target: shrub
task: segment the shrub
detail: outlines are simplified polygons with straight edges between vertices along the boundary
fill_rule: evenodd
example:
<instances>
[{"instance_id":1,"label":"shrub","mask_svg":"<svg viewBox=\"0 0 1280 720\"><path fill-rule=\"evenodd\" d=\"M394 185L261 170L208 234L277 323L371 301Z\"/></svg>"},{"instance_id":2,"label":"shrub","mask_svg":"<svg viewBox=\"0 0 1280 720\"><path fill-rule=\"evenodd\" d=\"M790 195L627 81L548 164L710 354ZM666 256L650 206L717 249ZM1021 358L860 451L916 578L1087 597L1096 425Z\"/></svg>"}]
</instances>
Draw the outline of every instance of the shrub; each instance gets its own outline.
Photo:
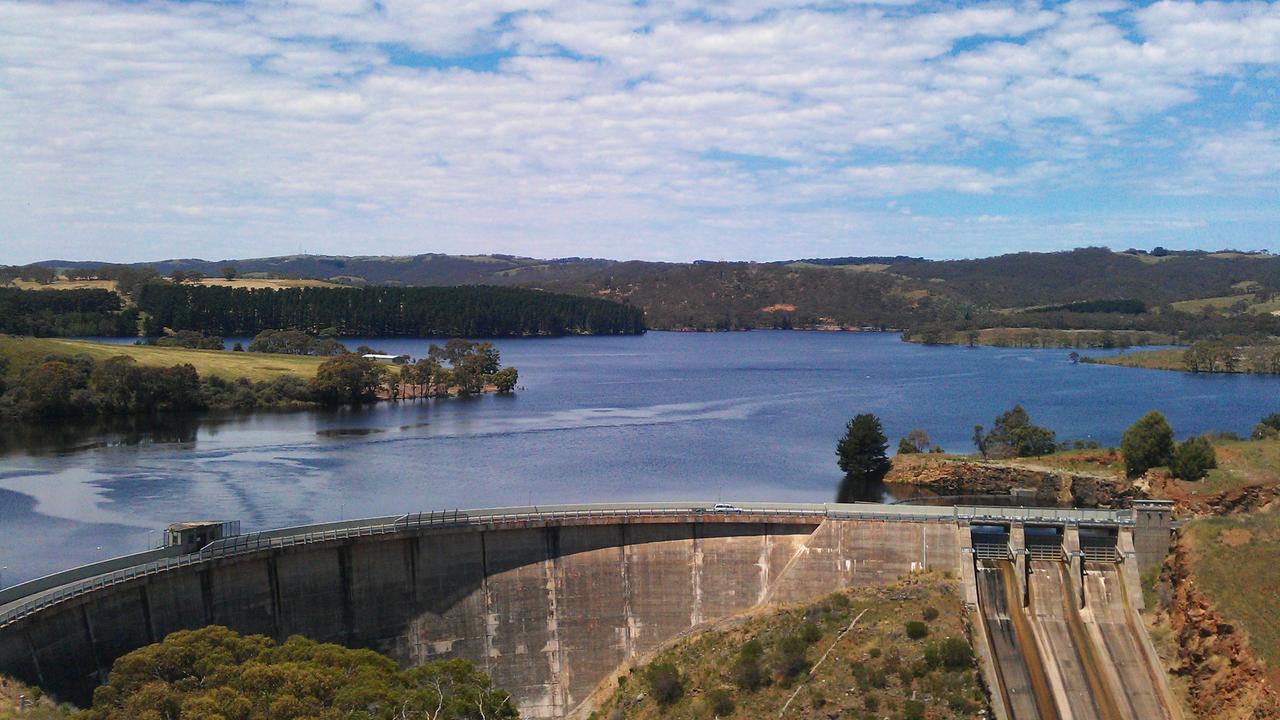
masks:
<instances>
[{"instance_id":1,"label":"shrub","mask_svg":"<svg viewBox=\"0 0 1280 720\"><path fill-rule=\"evenodd\" d=\"M707 693L704 701L707 709L713 716L726 716L730 715L735 711L736 707L731 695L728 691L722 688L716 688Z\"/></svg>"},{"instance_id":2,"label":"shrub","mask_svg":"<svg viewBox=\"0 0 1280 720\"><path fill-rule=\"evenodd\" d=\"M774 668L777 673L787 679L793 678L807 671L810 667L805 655L808 644L800 637L792 636L781 641L778 645L774 660Z\"/></svg>"},{"instance_id":3,"label":"shrub","mask_svg":"<svg viewBox=\"0 0 1280 720\"><path fill-rule=\"evenodd\" d=\"M800 638L806 643L811 645L821 639L822 635L821 629L815 624L811 622L805 624L800 631Z\"/></svg>"},{"instance_id":4,"label":"shrub","mask_svg":"<svg viewBox=\"0 0 1280 720\"><path fill-rule=\"evenodd\" d=\"M973 665L974 658L973 651L969 643L964 638L945 638L938 646L938 652L943 666L950 670L958 670L968 668Z\"/></svg>"},{"instance_id":5,"label":"shrub","mask_svg":"<svg viewBox=\"0 0 1280 720\"><path fill-rule=\"evenodd\" d=\"M925 703L915 700L907 700L903 703L902 712L902 717L906 720L923 720L925 711Z\"/></svg>"},{"instance_id":6,"label":"shrub","mask_svg":"<svg viewBox=\"0 0 1280 720\"><path fill-rule=\"evenodd\" d=\"M730 669L730 676L733 683L741 689L750 692L762 687L766 681L766 677L761 668L758 655L745 655L740 653L733 663Z\"/></svg>"},{"instance_id":7,"label":"shrub","mask_svg":"<svg viewBox=\"0 0 1280 720\"><path fill-rule=\"evenodd\" d=\"M913 640L919 640L925 638L929 633L928 627L924 622L912 620L905 623L905 628L907 636Z\"/></svg>"},{"instance_id":8,"label":"shrub","mask_svg":"<svg viewBox=\"0 0 1280 720\"><path fill-rule=\"evenodd\" d=\"M879 658L881 655L881 649L878 647L873 647L868 650L869 657L873 658Z\"/></svg>"},{"instance_id":9,"label":"shrub","mask_svg":"<svg viewBox=\"0 0 1280 720\"><path fill-rule=\"evenodd\" d=\"M668 706L680 700L684 693L683 683L678 671L673 664L666 663L650 665L645 672L645 678L650 693L659 705Z\"/></svg>"},{"instance_id":10,"label":"shrub","mask_svg":"<svg viewBox=\"0 0 1280 720\"><path fill-rule=\"evenodd\" d=\"M1122 436L1121 449L1124 457L1127 474L1131 477L1140 476L1151 468L1168 464L1172 458L1173 450L1172 430L1164 416L1157 411L1153 410L1145 415L1126 430Z\"/></svg>"},{"instance_id":11,"label":"shrub","mask_svg":"<svg viewBox=\"0 0 1280 720\"><path fill-rule=\"evenodd\" d=\"M923 609L922 616L925 621L930 622L938 618L940 613L935 607L930 606Z\"/></svg>"},{"instance_id":12,"label":"shrub","mask_svg":"<svg viewBox=\"0 0 1280 720\"><path fill-rule=\"evenodd\" d=\"M1170 470L1174 477L1191 481L1202 479L1210 469L1217 467L1215 449L1205 437L1194 437L1178 445L1170 463Z\"/></svg>"}]
</instances>

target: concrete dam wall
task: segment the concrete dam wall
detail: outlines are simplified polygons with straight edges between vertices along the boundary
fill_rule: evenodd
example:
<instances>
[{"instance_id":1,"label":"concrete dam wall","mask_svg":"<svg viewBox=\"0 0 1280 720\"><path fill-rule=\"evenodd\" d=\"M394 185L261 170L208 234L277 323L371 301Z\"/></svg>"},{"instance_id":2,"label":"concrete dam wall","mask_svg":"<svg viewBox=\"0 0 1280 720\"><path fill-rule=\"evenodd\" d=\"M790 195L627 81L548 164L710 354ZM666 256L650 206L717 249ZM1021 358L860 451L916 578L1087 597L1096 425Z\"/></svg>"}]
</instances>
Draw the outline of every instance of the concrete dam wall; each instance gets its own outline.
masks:
<instances>
[{"instance_id":1,"label":"concrete dam wall","mask_svg":"<svg viewBox=\"0 0 1280 720\"><path fill-rule=\"evenodd\" d=\"M749 509L742 513L633 509L629 511L470 515L456 522L392 523L304 536L282 532L238 543L236 553L205 550L132 571L120 571L59 586L53 581L35 584L24 605L1 604L0 670L66 699L86 704L117 657L177 630L216 624L282 639L296 633L321 641L375 649L408 666L444 657L469 658L512 693L526 717L563 718L619 665L698 625L766 603L800 601L850 586L886 584L907 573L927 568L964 575L969 526L956 508L818 506Z\"/></svg>"}]
</instances>

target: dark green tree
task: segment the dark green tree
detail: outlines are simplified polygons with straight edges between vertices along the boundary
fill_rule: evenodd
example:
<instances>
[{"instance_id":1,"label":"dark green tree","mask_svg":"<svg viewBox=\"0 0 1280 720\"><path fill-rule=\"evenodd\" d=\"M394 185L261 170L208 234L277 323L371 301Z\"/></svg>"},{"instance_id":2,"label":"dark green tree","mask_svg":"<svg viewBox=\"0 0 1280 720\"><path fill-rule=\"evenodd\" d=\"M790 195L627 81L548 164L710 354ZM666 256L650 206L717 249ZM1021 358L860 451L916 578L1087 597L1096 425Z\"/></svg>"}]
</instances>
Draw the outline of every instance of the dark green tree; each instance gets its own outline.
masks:
<instances>
[{"instance_id":1,"label":"dark green tree","mask_svg":"<svg viewBox=\"0 0 1280 720\"><path fill-rule=\"evenodd\" d=\"M1149 412L1127 429L1122 436L1121 451L1124 457L1127 474L1131 477L1138 477L1151 468L1169 464L1172 458L1174 446L1172 429L1164 416L1156 410Z\"/></svg>"},{"instance_id":2,"label":"dark green tree","mask_svg":"<svg viewBox=\"0 0 1280 720\"><path fill-rule=\"evenodd\" d=\"M1056 435L1052 430L1032 424L1026 411L1018 404L1013 408L997 417L991 431L987 434L983 446L985 455L1002 458L1013 457L1029 457L1050 454L1056 447Z\"/></svg>"},{"instance_id":3,"label":"dark green tree","mask_svg":"<svg viewBox=\"0 0 1280 720\"><path fill-rule=\"evenodd\" d=\"M1217 467L1216 458L1216 453L1211 443L1205 437L1195 437L1177 445L1169 464L1170 470L1174 477L1185 480L1193 481L1203 479L1209 470Z\"/></svg>"},{"instance_id":4,"label":"dark green tree","mask_svg":"<svg viewBox=\"0 0 1280 720\"><path fill-rule=\"evenodd\" d=\"M279 645L266 636L242 636L224 627L210 626L199 630L175 632L160 642L126 654L115 662L107 682L95 691L92 706L78 716L84 720L201 720L215 718L245 720L396 720L402 718L436 718L443 720L513 719L519 717L508 693L492 686L490 679L466 660L437 661L403 671L390 659L370 650L355 650L294 636Z\"/></svg>"},{"instance_id":5,"label":"dark green tree","mask_svg":"<svg viewBox=\"0 0 1280 720\"><path fill-rule=\"evenodd\" d=\"M513 391L518 381L518 372L516 368L512 367L508 367L500 370L493 374L493 382L499 393L509 393Z\"/></svg>"},{"instance_id":6,"label":"dark green tree","mask_svg":"<svg viewBox=\"0 0 1280 720\"><path fill-rule=\"evenodd\" d=\"M878 417L869 413L856 415L847 425L845 434L838 443L836 450L838 466L846 474L837 497L837 502L849 502L855 499L857 488L880 482L890 469L891 464L886 454L888 442Z\"/></svg>"},{"instance_id":7,"label":"dark green tree","mask_svg":"<svg viewBox=\"0 0 1280 720\"><path fill-rule=\"evenodd\" d=\"M375 400L378 387L384 382L385 367L375 362L354 354L343 354L330 359L321 364L311 382L311 386L318 402L329 405L370 403Z\"/></svg>"},{"instance_id":8,"label":"dark green tree","mask_svg":"<svg viewBox=\"0 0 1280 720\"><path fill-rule=\"evenodd\" d=\"M684 694L683 681L676 667L669 663L658 663L649 666L645 672L645 679L651 695L660 706L668 706L680 700Z\"/></svg>"}]
</instances>

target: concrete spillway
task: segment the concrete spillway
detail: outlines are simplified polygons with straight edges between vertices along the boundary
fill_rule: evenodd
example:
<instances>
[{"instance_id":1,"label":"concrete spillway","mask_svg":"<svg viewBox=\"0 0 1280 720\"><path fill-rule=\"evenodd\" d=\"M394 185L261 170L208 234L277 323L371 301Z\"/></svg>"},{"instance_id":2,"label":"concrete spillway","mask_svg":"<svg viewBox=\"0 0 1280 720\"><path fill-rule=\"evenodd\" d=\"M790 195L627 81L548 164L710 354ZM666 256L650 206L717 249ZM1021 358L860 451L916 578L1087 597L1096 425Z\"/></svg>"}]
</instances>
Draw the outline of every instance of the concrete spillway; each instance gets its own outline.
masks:
<instances>
[{"instance_id":1,"label":"concrete spillway","mask_svg":"<svg viewBox=\"0 0 1280 720\"><path fill-rule=\"evenodd\" d=\"M1011 563L1006 561L980 560L977 572L980 606L988 640L994 659L1001 691L1008 714L1017 720L1055 720L1058 716L1041 658L1022 607L1022 599Z\"/></svg>"},{"instance_id":2,"label":"concrete spillway","mask_svg":"<svg viewBox=\"0 0 1280 720\"><path fill-rule=\"evenodd\" d=\"M1117 565L1091 562L1086 564L1085 585L1086 604L1082 614L1100 660L1099 664L1112 686L1116 688L1121 716L1136 718L1172 718L1178 715L1176 706L1169 697L1166 677L1147 635L1131 605L1130 595Z\"/></svg>"},{"instance_id":3,"label":"concrete spillway","mask_svg":"<svg viewBox=\"0 0 1280 720\"><path fill-rule=\"evenodd\" d=\"M1162 668L1130 602L1119 564L1088 562L1084 585L1084 608L1080 608L1081 590L1067 563L1027 560L1026 578L1020 578L1013 561L978 560L976 570L981 619L989 646L998 685L999 713L1012 720L1174 720L1180 716L1169 695Z\"/></svg>"}]
</instances>

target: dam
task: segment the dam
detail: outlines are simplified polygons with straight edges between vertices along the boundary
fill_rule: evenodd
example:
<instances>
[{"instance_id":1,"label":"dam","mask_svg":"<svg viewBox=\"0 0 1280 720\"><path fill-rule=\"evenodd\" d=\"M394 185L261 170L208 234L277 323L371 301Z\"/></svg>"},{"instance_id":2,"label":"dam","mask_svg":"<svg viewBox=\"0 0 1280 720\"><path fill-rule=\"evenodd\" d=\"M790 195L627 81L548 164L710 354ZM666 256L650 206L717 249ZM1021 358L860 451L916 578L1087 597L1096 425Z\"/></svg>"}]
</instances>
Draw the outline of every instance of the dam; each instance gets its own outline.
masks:
<instances>
[{"instance_id":1,"label":"dam","mask_svg":"<svg viewBox=\"0 0 1280 720\"><path fill-rule=\"evenodd\" d=\"M1169 544L1169 508L1156 502L1121 510L849 504L746 504L724 508L706 504L636 503L437 512L331 523L224 537L178 535L169 547L74 569L0 590L0 670L67 700L86 705L117 657L174 631L216 624L282 639L297 633L320 641L379 650L407 666L447 657L469 658L513 695L524 717L565 718L574 712L602 679L692 628L761 605L808 600L843 588L887 584L910 572L933 570L959 578L978 625L974 635L998 718L1174 718L1161 670L1135 614L1142 602L1138 572L1162 561Z\"/></svg>"}]
</instances>

